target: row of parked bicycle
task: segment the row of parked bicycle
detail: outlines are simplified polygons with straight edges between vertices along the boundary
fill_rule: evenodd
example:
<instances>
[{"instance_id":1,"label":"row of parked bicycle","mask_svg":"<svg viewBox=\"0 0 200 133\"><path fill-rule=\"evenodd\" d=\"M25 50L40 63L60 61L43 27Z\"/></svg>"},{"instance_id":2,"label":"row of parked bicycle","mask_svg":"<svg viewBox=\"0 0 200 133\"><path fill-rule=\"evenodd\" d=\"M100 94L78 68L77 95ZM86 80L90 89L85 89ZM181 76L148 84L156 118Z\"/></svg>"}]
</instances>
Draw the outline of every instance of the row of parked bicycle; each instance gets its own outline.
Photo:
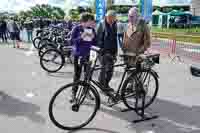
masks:
<instances>
[{"instance_id":1,"label":"row of parked bicycle","mask_svg":"<svg viewBox=\"0 0 200 133\"><path fill-rule=\"evenodd\" d=\"M57 72L63 67L66 62L71 63L73 63L73 59L72 52L73 47L71 45L71 31L67 29L64 29L60 27L54 26L56 27L50 27L42 30L38 30L36 36L33 40L33 44L35 48L36 48L38 52L38 56L40 57L40 64L41 66L45 71L53 73L53 72Z\"/></svg>"},{"instance_id":2,"label":"row of parked bicycle","mask_svg":"<svg viewBox=\"0 0 200 133\"><path fill-rule=\"evenodd\" d=\"M91 56L89 62L86 62L87 68L88 68L84 75L84 79L74 83L69 83L58 89L53 96L50 101L49 106L49 116L52 122L58 127L65 130L72 130L79 129L87 125L91 121L92 121L100 107L103 103L101 99L103 94L107 99L106 103L110 108L120 103L124 103L128 110L122 110L125 111L135 111L142 118L134 122L138 122L152 119L158 116L148 117L145 115L144 110L152 104L156 98L158 91L159 87L158 76L157 72L152 69L155 64L159 63L159 54L133 55L120 55L120 57L124 62L119 64L115 64L114 67L122 67L123 69L121 81L118 86L118 90L113 94L107 93L98 93L103 92L103 88L101 84L95 79L94 73L99 70L105 69L98 64L98 60L101 55L101 49L100 49L92 45L91 50ZM40 64L43 69L48 72L57 72L67 63L73 63L73 56L72 52L73 48L70 41L71 35L71 31L57 27L53 27L41 30L37 32L37 37L33 41L34 47L38 50L38 54L40 58ZM125 59L131 56L136 56L136 65L130 66L126 63ZM77 88L77 92L74 101L70 101L71 99L71 95L70 91L75 87ZM62 116L61 113L66 114L66 116Z\"/></svg>"}]
</instances>

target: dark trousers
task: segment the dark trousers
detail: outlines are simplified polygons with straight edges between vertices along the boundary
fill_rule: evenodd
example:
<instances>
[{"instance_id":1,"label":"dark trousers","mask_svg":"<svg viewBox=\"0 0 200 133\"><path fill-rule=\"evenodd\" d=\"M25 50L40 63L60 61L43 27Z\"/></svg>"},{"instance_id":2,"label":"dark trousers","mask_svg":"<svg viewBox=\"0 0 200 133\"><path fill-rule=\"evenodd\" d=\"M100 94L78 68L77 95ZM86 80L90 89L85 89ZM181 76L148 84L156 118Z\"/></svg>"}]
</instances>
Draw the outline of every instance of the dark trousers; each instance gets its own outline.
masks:
<instances>
[{"instance_id":1,"label":"dark trousers","mask_svg":"<svg viewBox=\"0 0 200 133\"><path fill-rule=\"evenodd\" d=\"M82 73L83 68L84 70L84 76L86 76L87 67L86 62L90 61L89 60L89 57L83 57L85 58L77 57L75 55L74 60L74 79L73 77L74 81L75 82L79 81ZM73 93L77 93L76 92L78 88L79 87L73 87Z\"/></svg>"},{"instance_id":2,"label":"dark trousers","mask_svg":"<svg viewBox=\"0 0 200 133\"><path fill-rule=\"evenodd\" d=\"M0 35L3 42L7 42L7 37L6 32L1 32Z\"/></svg>"},{"instance_id":3,"label":"dark trousers","mask_svg":"<svg viewBox=\"0 0 200 133\"><path fill-rule=\"evenodd\" d=\"M106 89L107 88L109 88L109 83L111 80L113 75L114 67L115 59L116 59L115 55L108 53L105 54L101 57L100 62L103 68L103 70L102 68L99 76L99 81L102 86Z\"/></svg>"}]
</instances>

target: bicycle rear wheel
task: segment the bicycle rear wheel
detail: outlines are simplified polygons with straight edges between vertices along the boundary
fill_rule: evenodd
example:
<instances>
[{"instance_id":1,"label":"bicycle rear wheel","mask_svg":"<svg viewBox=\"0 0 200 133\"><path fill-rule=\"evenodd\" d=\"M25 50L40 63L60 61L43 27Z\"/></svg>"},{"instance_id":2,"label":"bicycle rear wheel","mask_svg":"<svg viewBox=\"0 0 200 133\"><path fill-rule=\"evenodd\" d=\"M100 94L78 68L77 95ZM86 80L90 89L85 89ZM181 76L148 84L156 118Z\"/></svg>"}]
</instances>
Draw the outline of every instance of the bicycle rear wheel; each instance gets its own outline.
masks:
<instances>
[{"instance_id":1,"label":"bicycle rear wheel","mask_svg":"<svg viewBox=\"0 0 200 133\"><path fill-rule=\"evenodd\" d=\"M100 106L100 99L98 93L88 84L83 82L79 82L77 83L72 83L64 86L59 89L53 96L50 101L49 106L49 116L54 125L64 130L76 130L81 128L85 126L91 121L92 121L96 114ZM71 101L71 91L73 87L77 87L77 91L74 102L72 104ZM90 96L94 99L91 100L89 98L88 100L86 96L89 92Z\"/></svg>"},{"instance_id":2,"label":"bicycle rear wheel","mask_svg":"<svg viewBox=\"0 0 200 133\"><path fill-rule=\"evenodd\" d=\"M152 104L156 97L158 92L159 87L158 78L156 74L153 71L149 70L141 70L143 71L133 73L133 74L126 79L123 85L122 92L121 90L122 99L124 103L129 109L134 110L137 108L137 109L143 109L142 104L144 98L145 100L144 108L150 107L149 106ZM144 97L144 96L141 92L141 95L138 96L138 91L144 91L145 95L145 98ZM136 88L137 90L137 97L136 94ZM136 101L137 103L137 107L136 106ZM139 82L138 80L139 78Z\"/></svg>"},{"instance_id":3,"label":"bicycle rear wheel","mask_svg":"<svg viewBox=\"0 0 200 133\"><path fill-rule=\"evenodd\" d=\"M38 44L38 49L39 49L44 45L49 44L47 43L51 42L51 40L46 38L42 39L41 40Z\"/></svg>"},{"instance_id":4,"label":"bicycle rear wheel","mask_svg":"<svg viewBox=\"0 0 200 133\"><path fill-rule=\"evenodd\" d=\"M32 42L33 42L33 46L37 49L39 48L39 42L41 41L41 37L38 37L34 38Z\"/></svg>"},{"instance_id":5,"label":"bicycle rear wheel","mask_svg":"<svg viewBox=\"0 0 200 133\"><path fill-rule=\"evenodd\" d=\"M55 49L50 49L46 51L41 55L40 60L40 64L41 66L45 71L53 73L58 71L64 66L65 62L65 60L62 54L59 50Z\"/></svg>"},{"instance_id":6,"label":"bicycle rear wheel","mask_svg":"<svg viewBox=\"0 0 200 133\"><path fill-rule=\"evenodd\" d=\"M56 49L57 48L56 45L55 45L51 43L48 43L40 47L38 51L38 55L40 56L46 51L50 49Z\"/></svg>"}]
</instances>

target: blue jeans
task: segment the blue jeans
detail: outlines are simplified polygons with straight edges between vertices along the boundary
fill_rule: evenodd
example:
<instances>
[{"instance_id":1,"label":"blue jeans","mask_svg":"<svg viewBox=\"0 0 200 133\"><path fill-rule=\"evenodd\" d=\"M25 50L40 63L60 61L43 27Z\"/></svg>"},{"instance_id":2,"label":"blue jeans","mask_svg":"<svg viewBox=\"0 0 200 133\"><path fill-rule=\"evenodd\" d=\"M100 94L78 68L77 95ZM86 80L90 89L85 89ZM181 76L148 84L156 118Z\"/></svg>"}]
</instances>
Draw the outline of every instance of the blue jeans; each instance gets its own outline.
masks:
<instances>
[{"instance_id":1,"label":"blue jeans","mask_svg":"<svg viewBox=\"0 0 200 133\"><path fill-rule=\"evenodd\" d=\"M29 42L31 42L33 38L33 34L32 36L33 32L34 31L27 31L28 41Z\"/></svg>"}]
</instances>

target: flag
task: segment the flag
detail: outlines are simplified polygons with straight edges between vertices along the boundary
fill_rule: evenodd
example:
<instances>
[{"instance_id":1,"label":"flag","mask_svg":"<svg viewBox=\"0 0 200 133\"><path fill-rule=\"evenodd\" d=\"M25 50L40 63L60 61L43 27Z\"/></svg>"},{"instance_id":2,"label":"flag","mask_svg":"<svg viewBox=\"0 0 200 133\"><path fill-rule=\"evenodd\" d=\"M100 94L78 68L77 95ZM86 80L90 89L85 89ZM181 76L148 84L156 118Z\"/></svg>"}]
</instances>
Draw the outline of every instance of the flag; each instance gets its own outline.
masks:
<instances>
[{"instance_id":1,"label":"flag","mask_svg":"<svg viewBox=\"0 0 200 133\"><path fill-rule=\"evenodd\" d=\"M99 22L104 18L106 10L106 4L105 0L96 0L96 21Z\"/></svg>"},{"instance_id":2,"label":"flag","mask_svg":"<svg viewBox=\"0 0 200 133\"><path fill-rule=\"evenodd\" d=\"M147 21L151 21L152 20L153 6L152 2L153 4L152 0L140 0L139 5L139 9L142 17Z\"/></svg>"}]
</instances>

